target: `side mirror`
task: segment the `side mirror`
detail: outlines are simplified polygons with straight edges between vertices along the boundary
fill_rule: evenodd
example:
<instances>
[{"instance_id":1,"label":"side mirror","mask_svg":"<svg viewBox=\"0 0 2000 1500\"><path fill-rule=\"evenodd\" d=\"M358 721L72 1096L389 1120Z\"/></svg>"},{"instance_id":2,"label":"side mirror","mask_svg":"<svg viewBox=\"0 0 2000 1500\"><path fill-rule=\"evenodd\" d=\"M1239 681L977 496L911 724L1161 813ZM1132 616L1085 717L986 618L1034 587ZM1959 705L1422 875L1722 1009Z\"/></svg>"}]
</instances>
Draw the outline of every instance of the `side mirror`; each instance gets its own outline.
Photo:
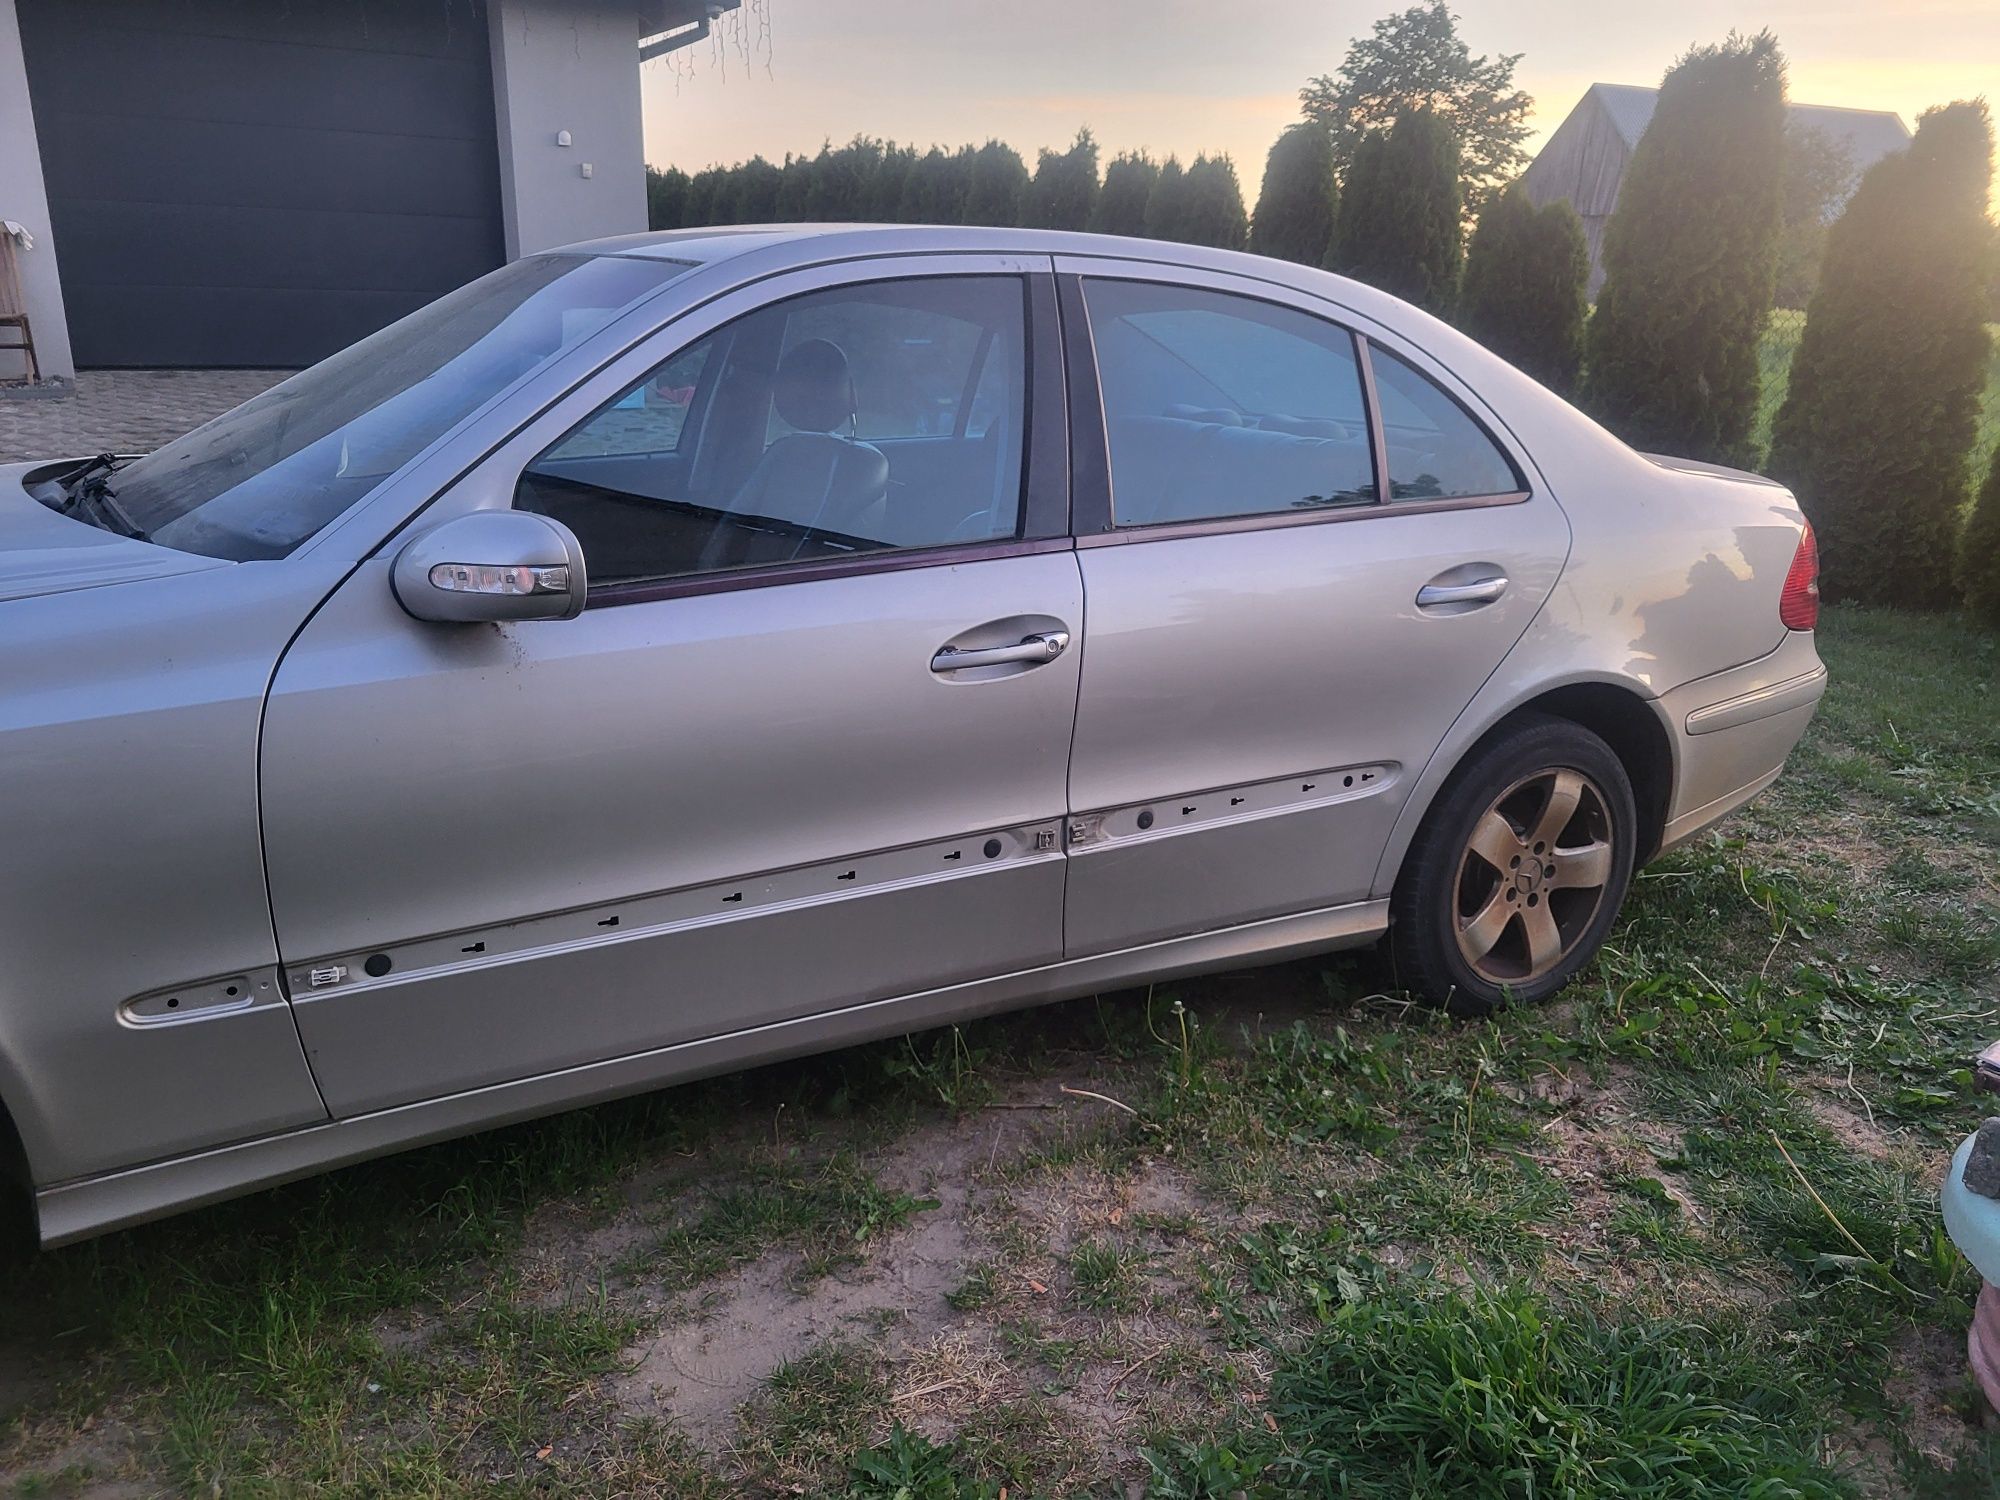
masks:
<instances>
[{"instance_id":1,"label":"side mirror","mask_svg":"<svg viewBox=\"0 0 2000 1500\"><path fill-rule=\"evenodd\" d=\"M405 611L419 620L443 622L483 622L575 618L584 608L588 584L581 545L571 529L548 517L518 510L484 510L462 515L419 533L398 552L391 570L392 591Z\"/></svg>"}]
</instances>

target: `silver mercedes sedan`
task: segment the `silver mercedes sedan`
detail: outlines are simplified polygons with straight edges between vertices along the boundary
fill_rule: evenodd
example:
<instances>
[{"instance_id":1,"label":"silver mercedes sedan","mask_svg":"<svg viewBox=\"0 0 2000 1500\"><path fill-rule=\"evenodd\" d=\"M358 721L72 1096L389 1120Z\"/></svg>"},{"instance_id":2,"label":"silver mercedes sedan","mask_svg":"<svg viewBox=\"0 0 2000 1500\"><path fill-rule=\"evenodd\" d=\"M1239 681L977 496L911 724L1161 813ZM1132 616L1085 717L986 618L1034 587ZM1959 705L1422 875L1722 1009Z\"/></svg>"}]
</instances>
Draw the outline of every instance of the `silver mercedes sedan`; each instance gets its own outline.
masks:
<instances>
[{"instance_id":1,"label":"silver mercedes sedan","mask_svg":"<svg viewBox=\"0 0 2000 1500\"><path fill-rule=\"evenodd\" d=\"M408 1146L723 1070L1112 987L1385 940L1401 984L1464 1013L1548 997L1592 958L1639 867L1770 784L1821 695L1814 542L1791 495L1757 476L1637 452L1455 330L1369 287L1269 259L1160 243L1004 230L789 226L610 239L514 262L153 453L0 467L0 1145L49 1245Z\"/></svg>"}]
</instances>

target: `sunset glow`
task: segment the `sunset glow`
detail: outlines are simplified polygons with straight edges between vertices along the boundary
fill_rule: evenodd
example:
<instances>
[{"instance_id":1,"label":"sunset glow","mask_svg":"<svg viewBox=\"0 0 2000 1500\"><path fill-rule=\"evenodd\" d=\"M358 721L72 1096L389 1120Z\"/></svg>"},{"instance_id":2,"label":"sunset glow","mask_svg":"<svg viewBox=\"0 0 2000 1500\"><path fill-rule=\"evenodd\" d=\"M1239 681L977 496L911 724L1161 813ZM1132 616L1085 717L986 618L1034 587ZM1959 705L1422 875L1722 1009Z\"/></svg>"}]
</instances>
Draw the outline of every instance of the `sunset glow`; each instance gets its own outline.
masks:
<instances>
[{"instance_id":1,"label":"sunset glow","mask_svg":"<svg viewBox=\"0 0 2000 1500\"><path fill-rule=\"evenodd\" d=\"M1349 40L1395 6L1395 0L1271 0L1253 13L1228 13L1184 0L1094 0L1088 7L1048 0L942 5L922 0L768 0L769 56L750 40L759 23L692 49L679 73L665 60L648 66L645 84L647 159L692 170L760 153L774 160L862 133L925 145L1005 138L1032 161L1037 147L1065 145L1080 124L1092 128L1106 154L1142 146L1157 155L1228 152L1253 199L1267 148L1297 113L1296 91L1308 77L1337 68ZM1462 33L1476 51L1523 53L1516 80L1536 98L1532 152L1594 81L1654 84L1678 52L1737 30L1773 29L1788 57L1791 98L1809 103L1895 111L1912 127L1924 108L1957 98L2000 94L2000 7L1985 0L1940 0L1864 5L1851 0L1783 0L1762 6L1699 0L1668 9L1543 0L1511 5L1469 0L1459 6Z\"/></svg>"}]
</instances>

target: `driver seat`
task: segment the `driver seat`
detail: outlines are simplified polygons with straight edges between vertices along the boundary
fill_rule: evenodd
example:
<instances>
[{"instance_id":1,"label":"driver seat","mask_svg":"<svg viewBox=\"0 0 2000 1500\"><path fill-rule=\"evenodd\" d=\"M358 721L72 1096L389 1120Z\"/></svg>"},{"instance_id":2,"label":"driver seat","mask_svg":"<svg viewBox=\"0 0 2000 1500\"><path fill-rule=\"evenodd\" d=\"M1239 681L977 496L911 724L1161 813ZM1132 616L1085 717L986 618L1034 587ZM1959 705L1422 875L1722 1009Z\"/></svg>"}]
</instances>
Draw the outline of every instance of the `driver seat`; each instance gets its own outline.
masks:
<instances>
[{"instance_id":1,"label":"driver seat","mask_svg":"<svg viewBox=\"0 0 2000 1500\"><path fill-rule=\"evenodd\" d=\"M889 461L879 449L855 439L836 435L834 430L851 422L856 412L855 388L847 358L839 347L826 339L804 340L785 354L773 379L772 396L777 413L794 431L767 446L734 500L734 513L778 519L813 531L837 533L876 542L882 540L887 507Z\"/></svg>"}]
</instances>

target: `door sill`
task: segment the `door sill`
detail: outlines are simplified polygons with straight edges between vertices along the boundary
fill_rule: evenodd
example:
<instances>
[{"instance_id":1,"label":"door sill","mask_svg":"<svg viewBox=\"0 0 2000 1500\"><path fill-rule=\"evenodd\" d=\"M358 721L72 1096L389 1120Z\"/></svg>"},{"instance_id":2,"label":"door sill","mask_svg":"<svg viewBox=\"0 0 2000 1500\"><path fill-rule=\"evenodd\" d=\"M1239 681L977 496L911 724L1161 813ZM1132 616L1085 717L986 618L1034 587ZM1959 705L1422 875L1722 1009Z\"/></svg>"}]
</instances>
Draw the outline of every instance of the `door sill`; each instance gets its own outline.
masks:
<instances>
[{"instance_id":1,"label":"door sill","mask_svg":"<svg viewBox=\"0 0 2000 1500\"><path fill-rule=\"evenodd\" d=\"M689 1042L328 1122L40 1189L35 1198L41 1243L51 1247L385 1154L708 1076L1140 982L1183 977L1368 944L1387 930L1387 901L1368 901L1295 914L1114 951Z\"/></svg>"}]
</instances>

